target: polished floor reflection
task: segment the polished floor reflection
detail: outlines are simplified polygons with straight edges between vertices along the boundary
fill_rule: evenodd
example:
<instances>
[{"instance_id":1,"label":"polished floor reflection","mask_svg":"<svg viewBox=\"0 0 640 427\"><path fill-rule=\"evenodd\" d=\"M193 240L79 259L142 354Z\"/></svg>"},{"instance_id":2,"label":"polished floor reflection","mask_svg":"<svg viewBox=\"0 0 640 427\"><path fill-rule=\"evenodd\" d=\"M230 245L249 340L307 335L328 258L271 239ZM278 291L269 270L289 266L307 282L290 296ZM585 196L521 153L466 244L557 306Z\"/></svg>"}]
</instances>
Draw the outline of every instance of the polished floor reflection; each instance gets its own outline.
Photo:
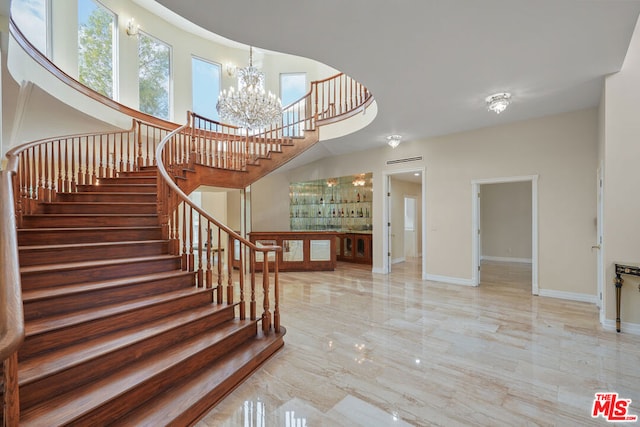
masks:
<instances>
[{"instance_id":1,"label":"polished floor reflection","mask_svg":"<svg viewBox=\"0 0 640 427\"><path fill-rule=\"evenodd\" d=\"M529 264L483 263L482 284L477 288L422 281L418 262L396 264L391 275L372 274L369 267L339 263L337 271L314 273L282 273L282 323L287 329L284 348L199 422L199 426L233 427L402 426L564 426L609 425L603 418L591 418L595 392L618 392L621 398L633 399L629 412L640 416L640 337L602 330L598 321L598 310L594 305L531 295Z\"/></svg>"}]
</instances>

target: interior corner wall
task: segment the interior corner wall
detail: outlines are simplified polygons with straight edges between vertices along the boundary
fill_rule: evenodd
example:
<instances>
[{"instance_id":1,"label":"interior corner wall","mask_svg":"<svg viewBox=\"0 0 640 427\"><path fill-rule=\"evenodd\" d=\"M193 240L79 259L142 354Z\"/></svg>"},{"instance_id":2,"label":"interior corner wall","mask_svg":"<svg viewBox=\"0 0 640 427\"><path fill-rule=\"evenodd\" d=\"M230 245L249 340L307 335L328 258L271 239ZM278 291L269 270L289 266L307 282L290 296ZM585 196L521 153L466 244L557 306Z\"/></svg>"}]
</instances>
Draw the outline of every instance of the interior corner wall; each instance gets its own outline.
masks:
<instances>
[{"instance_id":1,"label":"interior corner wall","mask_svg":"<svg viewBox=\"0 0 640 427\"><path fill-rule=\"evenodd\" d=\"M640 94L640 27L636 26L621 72L606 77L603 101L604 129L604 215L603 252L605 276L604 291L605 322L613 322L616 316L615 299L615 289L612 284L615 276L615 263L640 264L640 200L637 195L640 182L637 171L640 164L640 110L639 106ZM621 295L621 316L623 324L627 322L640 326L640 293L638 287L639 279L625 274Z\"/></svg>"},{"instance_id":2,"label":"interior corner wall","mask_svg":"<svg viewBox=\"0 0 640 427\"><path fill-rule=\"evenodd\" d=\"M290 182L286 174L280 173L278 174L271 174L251 185L251 201L252 205L251 214L251 227L252 231L290 231L289 194L289 186Z\"/></svg>"},{"instance_id":3,"label":"interior corner wall","mask_svg":"<svg viewBox=\"0 0 640 427\"><path fill-rule=\"evenodd\" d=\"M597 139L597 112L594 108L417 141L403 143L395 149L384 147L322 159L299 168L268 177L255 185L261 189L260 202L255 197L253 213L265 216L260 222L264 229L270 229L269 212L288 218L288 183L367 172L373 172L373 271L386 271L383 248L384 176L404 169L426 168L426 242L427 274L471 283L472 277L472 180L538 175L539 263L539 289L596 297L596 259L591 247L595 239ZM387 160L407 158L421 155L424 160L399 165L386 165ZM272 222L278 227L282 218L274 217ZM580 266L567 274L567 266ZM340 139L323 144L339 143Z\"/></svg>"},{"instance_id":4,"label":"interior corner wall","mask_svg":"<svg viewBox=\"0 0 640 427\"><path fill-rule=\"evenodd\" d=\"M485 259L492 259L520 261L531 261L532 257L532 182L512 182L509 183L484 184L480 186L481 200L480 224L481 236L481 257Z\"/></svg>"}]
</instances>

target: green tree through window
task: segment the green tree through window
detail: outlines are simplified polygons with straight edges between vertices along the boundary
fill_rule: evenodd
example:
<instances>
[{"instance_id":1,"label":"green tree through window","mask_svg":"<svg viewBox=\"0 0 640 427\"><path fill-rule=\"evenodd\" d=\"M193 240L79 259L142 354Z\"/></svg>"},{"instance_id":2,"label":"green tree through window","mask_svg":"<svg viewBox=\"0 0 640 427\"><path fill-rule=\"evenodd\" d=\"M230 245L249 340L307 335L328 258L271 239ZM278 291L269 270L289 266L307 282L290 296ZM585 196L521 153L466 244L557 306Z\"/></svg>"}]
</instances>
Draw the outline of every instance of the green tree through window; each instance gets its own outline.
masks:
<instances>
[{"instance_id":1,"label":"green tree through window","mask_svg":"<svg viewBox=\"0 0 640 427\"><path fill-rule=\"evenodd\" d=\"M79 81L87 86L112 99L114 92L113 61L113 45L115 17L111 12L89 0L79 0L78 5L78 45L79 49L78 60Z\"/></svg>"},{"instance_id":2,"label":"green tree through window","mask_svg":"<svg viewBox=\"0 0 640 427\"><path fill-rule=\"evenodd\" d=\"M150 36L140 32L138 37L139 69L139 109L143 112L164 119L169 119L170 70L170 47L158 40Z\"/></svg>"}]
</instances>

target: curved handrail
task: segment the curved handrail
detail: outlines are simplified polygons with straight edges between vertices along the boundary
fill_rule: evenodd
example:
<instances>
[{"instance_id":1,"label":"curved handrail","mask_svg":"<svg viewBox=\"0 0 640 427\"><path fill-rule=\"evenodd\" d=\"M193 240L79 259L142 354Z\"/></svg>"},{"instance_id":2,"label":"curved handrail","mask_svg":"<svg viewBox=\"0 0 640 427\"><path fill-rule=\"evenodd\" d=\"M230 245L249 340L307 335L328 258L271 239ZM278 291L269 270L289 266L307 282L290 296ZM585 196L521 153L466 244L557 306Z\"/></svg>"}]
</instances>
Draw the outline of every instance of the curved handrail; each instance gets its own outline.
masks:
<instances>
[{"instance_id":1,"label":"curved handrail","mask_svg":"<svg viewBox=\"0 0 640 427\"><path fill-rule=\"evenodd\" d=\"M185 202L199 214L233 237L254 250L261 252L280 251L282 247L276 246L267 246L259 247L250 241L244 238L233 230L215 219L189 199L189 198L171 178L164 165L162 158L163 151L167 143L178 134L186 132L185 131L191 127L187 124L173 131L164 138L158 145L156 152L157 165L158 171L167 186L179 196L181 200Z\"/></svg>"},{"instance_id":2,"label":"curved handrail","mask_svg":"<svg viewBox=\"0 0 640 427\"><path fill-rule=\"evenodd\" d=\"M174 128L178 126L177 124L142 112L118 102L88 87L66 73L56 65L33 45L24 35L12 17L10 17L9 24L10 34L28 55L44 68L61 81L67 85L93 100L103 104L127 116L161 127Z\"/></svg>"},{"instance_id":3,"label":"curved handrail","mask_svg":"<svg viewBox=\"0 0 640 427\"><path fill-rule=\"evenodd\" d=\"M2 200L0 217L7 219L0 224L0 259L6 260L0 273L0 362L6 359L16 351L24 339L24 319L23 315L20 273L18 262L11 262L18 259L18 249L15 215L13 214L14 200L11 171L0 171L0 200Z\"/></svg>"},{"instance_id":4,"label":"curved handrail","mask_svg":"<svg viewBox=\"0 0 640 427\"><path fill-rule=\"evenodd\" d=\"M164 200L165 206L158 206L162 224L168 239L178 245L180 232L175 229L180 213L169 211L171 200L175 207L182 203L208 222L207 239L211 237L210 223L229 236L227 303L233 304L233 254L236 242L249 249L251 273L250 319L256 319L255 278L257 252L263 255L263 268L264 312L262 316L262 326L265 334L272 325L269 307L269 253L282 251L280 246L259 246L244 238L194 204L175 183L166 168L180 167L179 163L164 165L164 152L170 140L193 127L191 117L188 124L183 126L141 112L117 102L87 87L60 69L29 42L10 17L10 34L27 55L62 82L89 98L133 119L133 127L128 130L78 134L29 142L13 148L7 154L7 171L0 171L0 199L5 202L0 207L1 234L0 249L5 264L0 273L0 355L5 362L5 373L17 378L17 351L24 337L24 324L18 256L17 228L21 225L22 215L31 212L39 201L50 201L57 191L76 191L76 185L95 184L101 177L108 177L120 171L136 170L144 166L157 165L159 173L159 191L166 191L158 197ZM304 96L284 108L286 118L279 126L250 136L244 135L245 141L254 140L266 147L267 152L273 147L300 136L300 132L347 118L367 108L373 101L373 96L364 86L340 72L339 74L311 83L311 90ZM198 231L199 266L197 280L199 286L211 286L210 269L205 280L202 272L203 246L207 247L207 264L210 260L211 244L202 242L202 233ZM183 246L188 240L191 246L189 255L183 247L183 268L194 271L193 245L195 241L192 228L187 240L186 221L182 224ZM274 286L275 302L273 314L274 331L279 332L279 311L278 256L274 260ZM243 281L244 269L240 267L240 317L245 318ZM222 302L221 265L218 258L218 302ZM243 139L234 126L219 124L229 129L235 129L226 139ZM5 389L5 396L12 395L17 403L17 381L15 388ZM189 151L177 160L193 161ZM243 266L243 249L238 256ZM244 156L249 156L249 151L245 149ZM15 404L11 411L19 410ZM220 242L218 238L218 255L220 250ZM181 215L186 216L186 208Z\"/></svg>"}]
</instances>

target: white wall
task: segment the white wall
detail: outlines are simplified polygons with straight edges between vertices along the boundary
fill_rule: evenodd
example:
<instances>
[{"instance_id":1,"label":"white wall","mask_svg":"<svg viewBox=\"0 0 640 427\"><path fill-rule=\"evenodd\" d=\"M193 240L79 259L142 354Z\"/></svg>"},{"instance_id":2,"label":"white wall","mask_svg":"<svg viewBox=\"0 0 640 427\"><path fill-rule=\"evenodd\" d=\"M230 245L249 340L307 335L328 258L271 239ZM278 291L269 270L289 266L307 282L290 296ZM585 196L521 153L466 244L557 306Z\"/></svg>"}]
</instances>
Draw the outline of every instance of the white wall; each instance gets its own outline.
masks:
<instances>
[{"instance_id":1,"label":"white wall","mask_svg":"<svg viewBox=\"0 0 640 427\"><path fill-rule=\"evenodd\" d=\"M421 253L421 226L420 222L421 214L421 185L397 179L391 176L391 212L392 236L390 244L392 262L405 260L409 256L415 256ZM406 237L404 227L404 197L414 197L416 200L416 220L418 221L416 229L413 233L416 245L416 254L412 255L406 253Z\"/></svg>"},{"instance_id":2,"label":"white wall","mask_svg":"<svg viewBox=\"0 0 640 427\"><path fill-rule=\"evenodd\" d=\"M481 258L486 259L492 259L521 262L526 261L531 262L532 254L532 187L531 182L513 182L511 183L486 184L480 185L481 201L480 219L481 239Z\"/></svg>"},{"instance_id":3,"label":"white wall","mask_svg":"<svg viewBox=\"0 0 640 427\"><path fill-rule=\"evenodd\" d=\"M172 84L173 100L171 121L183 124L186 120L186 111L192 110L191 59L193 55L222 65L222 89L236 85L236 76L228 76L224 69L224 64L231 63L239 67L247 66L249 58L248 48L233 42L220 43L213 40L222 38L216 36L206 37L186 31L130 1L114 0L101 0L102 4L117 15L118 21L118 70L120 86L118 101L132 108L138 108L138 73L137 38L126 34L126 26L132 16L142 32L157 38L172 47ZM55 64L68 74L74 77L78 76L77 57L77 20L68 17L77 17L77 8L76 1L52 1L52 20L55 27L52 46L53 50L52 58ZM279 74L285 72L307 72L307 82L325 78L337 73L335 69L310 59L267 51L256 48L254 52L254 65L262 68L265 73L265 88L276 94L279 94ZM66 100L60 93L61 99Z\"/></svg>"},{"instance_id":4,"label":"white wall","mask_svg":"<svg viewBox=\"0 0 640 427\"><path fill-rule=\"evenodd\" d=\"M640 200L637 196L640 185L640 179L637 172L640 164L640 125L638 103L640 99L640 28L637 26L621 71L606 78L602 112L604 119L604 149L601 155L604 165L604 265L605 271L604 298L606 321L611 327L615 318L615 296L613 282L615 274L614 263L640 264ZM640 334L640 293L638 289L639 279L624 275L625 281L622 290L622 300L621 315L623 322L634 324L636 332Z\"/></svg>"},{"instance_id":5,"label":"white wall","mask_svg":"<svg viewBox=\"0 0 640 427\"><path fill-rule=\"evenodd\" d=\"M597 139L597 110L589 109L435 138L404 143L394 150L388 147L323 159L303 167L271 176L253 185L264 193L261 201L254 197L254 221L259 211L261 230L272 227L266 220L270 218L280 226L280 218L288 218L288 183L372 171L373 175L374 197L373 203L374 271L385 270L382 246L383 220L383 174L410 168L426 168L427 273L456 281L472 281L471 180L518 176L539 175L539 286L541 290L561 291L570 295L596 297L595 256L590 249L595 239ZM386 160L404 158L423 155L423 161L387 166ZM567 266L573 266L568 274Z\"/></svg>"}]
</instances>

